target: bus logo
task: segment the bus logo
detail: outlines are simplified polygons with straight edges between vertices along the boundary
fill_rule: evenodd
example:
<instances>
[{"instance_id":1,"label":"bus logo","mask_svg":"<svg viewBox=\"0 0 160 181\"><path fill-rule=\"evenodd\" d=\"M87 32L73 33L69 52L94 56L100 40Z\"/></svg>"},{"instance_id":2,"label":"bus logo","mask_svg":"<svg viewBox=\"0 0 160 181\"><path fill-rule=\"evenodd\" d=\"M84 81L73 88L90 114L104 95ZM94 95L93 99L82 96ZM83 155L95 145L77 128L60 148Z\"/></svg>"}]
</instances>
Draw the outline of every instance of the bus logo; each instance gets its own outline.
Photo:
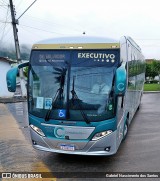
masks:
<instances>
[{"instance_id":1,"label":"bus logo","mask_svg":"<svg viewBox=\"0 0 160 181\"><path fill-rule=\"evenodd\" d=\"M65 129L62 127L56 127L54 130L54 135L58 138L64 138L65 136Z\"/></svg>"}]
</instances>

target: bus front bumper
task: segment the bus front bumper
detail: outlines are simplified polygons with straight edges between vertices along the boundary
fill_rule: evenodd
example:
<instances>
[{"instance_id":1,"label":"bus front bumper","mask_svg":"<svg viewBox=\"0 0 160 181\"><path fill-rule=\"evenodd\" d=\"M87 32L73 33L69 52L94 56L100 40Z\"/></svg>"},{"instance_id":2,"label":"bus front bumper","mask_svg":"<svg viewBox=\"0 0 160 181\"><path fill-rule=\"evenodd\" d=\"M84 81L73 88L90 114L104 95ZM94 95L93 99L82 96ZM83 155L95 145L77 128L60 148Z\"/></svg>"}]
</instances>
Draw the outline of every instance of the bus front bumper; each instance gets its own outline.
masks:
<instances>
[{"instance_id":1,"label":"bus front bumper","mask_svg":"<svg viewBox=\"0 0 160 181\"><path fill-rule=\"evenodd\" d=\"M96 141L80 140L73 140L55 139L51 138L43 137L38 134L32 129L30 129L32 142L34 148L39 150L44 151L50 152L67 154L82 155L112 155L116 153L117 151L117 131L112 132L111 134L100 139ZM75 148L73 149L69 149L68 151L68 148ZM67 151L66 149L67 147Z\"/></svg>"}]
</instances>

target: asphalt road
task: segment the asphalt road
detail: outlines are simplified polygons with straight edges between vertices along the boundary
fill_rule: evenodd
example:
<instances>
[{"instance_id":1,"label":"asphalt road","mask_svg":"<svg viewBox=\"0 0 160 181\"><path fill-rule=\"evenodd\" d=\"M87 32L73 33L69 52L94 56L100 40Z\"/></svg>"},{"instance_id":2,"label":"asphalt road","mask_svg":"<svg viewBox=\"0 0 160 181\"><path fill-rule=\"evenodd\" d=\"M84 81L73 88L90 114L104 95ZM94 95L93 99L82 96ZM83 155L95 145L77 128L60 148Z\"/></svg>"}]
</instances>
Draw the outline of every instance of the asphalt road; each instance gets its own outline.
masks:
<instances>
[{"instance_id":1,"label":"asphalt road","mask_svg":"<svg viewBox=\"0 0 160 181\"><path fill-rule=\"evenodd\" d=\"M126 139L121 145L116 155L111 156L107 157L103 156L99 157L91 156L85 156L67 155L52 153L38 151L33 149L31 145L27 116L27 102L19 103L6 104L7 108L3 107L4 110L0 112L0 123L2 126L3 122L6 122L4 115L12 117L14 125L18 125L14 129L21 138L19 139L17 135L15 138L7 138L2 136L0 140L0 154L0 161L1 165L0 167L0 171L35 171L40 172L44 171L49 172L60 172L71 173L75 172L74 177L76 178L62 179L57 180L96 180L98 178L93 179L85 178L78 179L76 173L89 172L95 174L101 172L107 173L108 172L154 172L160 172L160 93L155 94L144 94L142 100L140 110L136 114L129 128L129 131ZM117 180L132 180L134 179L128 178L120 178ZM149 178L146 180L160 180L160 178ZM109 180L115 180L115 178L109 178ZM102 178L97 180L105 180L107 179ZM137 179L135 180L142 180L141 178Z\"/></svg>"}]
</instances>

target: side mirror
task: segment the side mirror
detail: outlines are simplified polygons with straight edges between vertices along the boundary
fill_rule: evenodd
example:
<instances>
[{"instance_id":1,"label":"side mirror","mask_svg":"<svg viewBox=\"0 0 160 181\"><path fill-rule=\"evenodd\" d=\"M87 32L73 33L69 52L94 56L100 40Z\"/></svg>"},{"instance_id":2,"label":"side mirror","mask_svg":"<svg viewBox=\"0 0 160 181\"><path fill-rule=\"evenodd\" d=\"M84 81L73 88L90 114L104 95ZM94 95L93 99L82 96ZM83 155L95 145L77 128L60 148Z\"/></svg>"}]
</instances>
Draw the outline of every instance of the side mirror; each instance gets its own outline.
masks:
<instances>
[{"instance_id":1,"label":"side mirror","mask_svg":"<svg viewBox=\"0 0 160 181\"><path fill-rule=\"evenodd\" d=\"M115 94L118 96L123 96L125 94L126 86L127 75L126 73L125 64L123 64L116 70L115 81Z\"/></svg>"},{"instance_id":2,"label":"side mirror","mask_svg":"<svg viewBox=\"0 0 160 181\"><path fill-rule=\"evenodd\" d=\"M25 67L29 65L29 62L27 62L25 63L20 64L16 67L12 68L8 71L6 75L6 80L9 93L10 92L15 92L16 90L16 78L19 72L19 69Z\"/></svg>"},{"instance_id":3,"label":"side mirror","mask_svg":"<svg viewBox=\"0 0 160 181\"><path fill-rule=\"evenodd\" d=\"M7 73L6 78L8 90L10 92L15 92L16 90L16 79L18 72L18 67L17 67L10 69Z\"/></svg>"}]
</instances>

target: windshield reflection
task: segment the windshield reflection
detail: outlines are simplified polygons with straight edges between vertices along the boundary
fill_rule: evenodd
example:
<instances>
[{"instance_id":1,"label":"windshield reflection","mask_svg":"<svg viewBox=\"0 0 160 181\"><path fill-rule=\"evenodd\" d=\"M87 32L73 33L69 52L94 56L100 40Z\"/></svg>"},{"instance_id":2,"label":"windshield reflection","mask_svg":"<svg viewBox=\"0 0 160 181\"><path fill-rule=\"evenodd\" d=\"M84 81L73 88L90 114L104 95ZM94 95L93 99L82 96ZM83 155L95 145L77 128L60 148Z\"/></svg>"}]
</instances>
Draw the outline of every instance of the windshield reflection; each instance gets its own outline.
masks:
<instances>
[{"instance_id":1,"label":"windshield reflection","mask_svg":"<svg viewBox=\"0 0 160 181\"><path fill-rule=\"evenodd\" d=\"M112 88L114 73L118 63L117 59L115 57L120 55L115 53L114 60L105 59L99 60L101 59L83 58L77 59L78 51L74 53L72 58L69 51L35 51L31 57L31 64L29 74L29 113L42 118L45 118L45 120L54 119L59 120L63 119L79 121L99 121L107 119L114 117L115 113L115 108L114 107L115 101L113 97L113 92ZM100 55L110 55L108 54L104 54L105 51L101 51Z\"/></svg>"},{"instance_id":2,"label":"windshield reflection","mask_svg":"<svg viewBox=\"0 0 160 181\"><path fill-rule=\"evenodd\" d=\"M70 115L69 120L83 120L82 116L79 110L83 110L89 119L96 121L113 116L113 110L111 111L108 110L110 94L112 88L112 84L114 68L110 69L103 67L93 67L89 68L79 67L72 67L71 70L69 92L69 109ZM57 116L58 112L58 109L67 109L67 78L68 72L67 68L62 68L47 66L41 67L43 66L32 66L33 71L30 71L30 89L32 97L32 101L30 101L29 106L29 112L40 117L44 117L48 110L53 110L49 117L55 119L61 119ZM72 92L73 88L78 98L74 98ZM114 104L114 102L110 102L110 104ZM73 85L73 78L74 80L74 88Z\"/></svg>"}]
</instances>

